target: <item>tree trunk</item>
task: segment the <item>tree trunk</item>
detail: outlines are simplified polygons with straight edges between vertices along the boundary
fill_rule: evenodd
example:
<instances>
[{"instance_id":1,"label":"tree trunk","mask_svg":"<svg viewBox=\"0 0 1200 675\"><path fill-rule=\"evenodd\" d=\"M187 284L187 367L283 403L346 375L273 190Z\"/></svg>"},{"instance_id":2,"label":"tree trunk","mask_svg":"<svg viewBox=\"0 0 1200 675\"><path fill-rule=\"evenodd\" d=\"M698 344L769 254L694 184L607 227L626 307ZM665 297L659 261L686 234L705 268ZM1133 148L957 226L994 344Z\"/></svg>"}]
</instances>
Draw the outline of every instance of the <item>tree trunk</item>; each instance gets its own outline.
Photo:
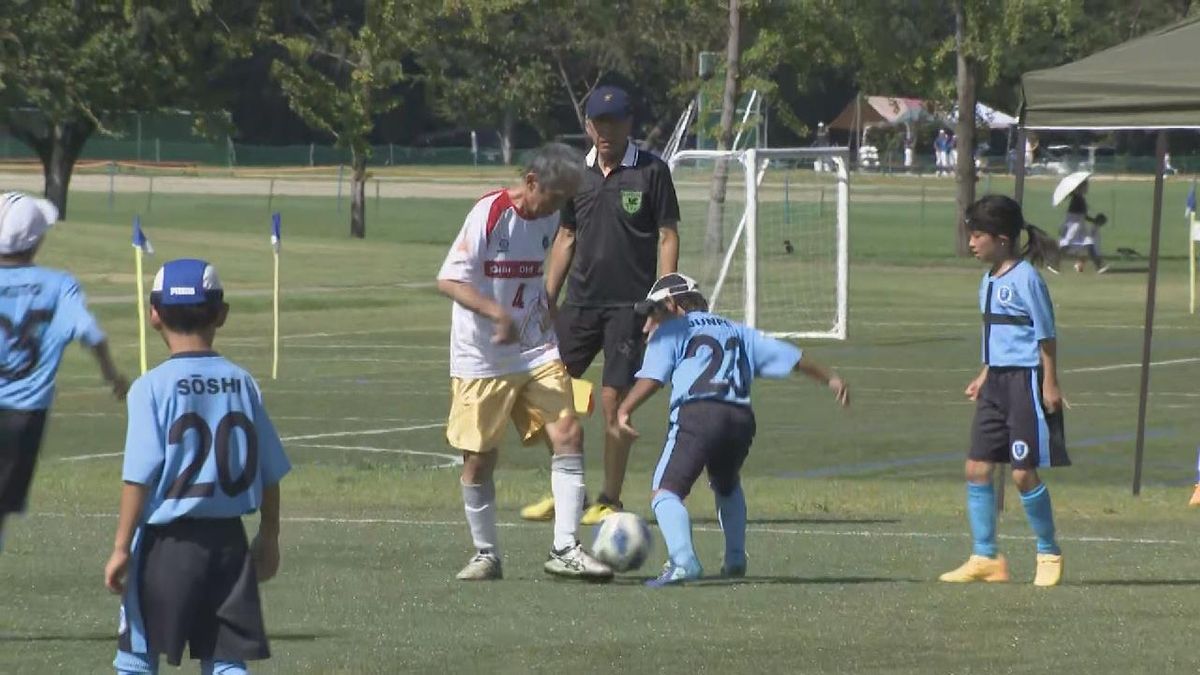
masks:
<instances>
[{"instance_id":1,"label":"tree trunk","mask_svg":"<svg viewBox=\"0 0 1200 675\"><path fill-rule=\"evenodd\" d=\"M726 72L718 137L718 150L730 149L733 136L733 128L739 83L740 43L740 13L738 0L730 0ZM704 243L705 260L712 264L720 265L719 256L724 247L723 224L729 168L727 160L717 160L710 185L710 193ZM715 282L715 276L709 275L709 283Z\"/></svg>"},{"instance_id":2,"label":"tree trunk","mask_svg":"<svg viewBox=\"0 0 1200 675\"><path fill-rule=\"evenodd\" d=\"M958 118L956 130L957 167L956 165L958 215L956 233L956 253L961 256L969 254L968 240L969 236L965 223L965 210L975 200L976 180L976 169L974 160L977 63L965 44L968 18L965 11L964 0L955 0L954 5L956 24L957 80L956 84L957 92Z\"/></svg>"},{"instance_id":3,"label":"tree trunk","mask_svg":"<svg viewBox=\"0 0 1200 675\"><path fill-rule=\"evenodd\" d=\"M504 165L508 166L512 164L513 158L513 139L515 128L515 113L510 109L504 112L499 133L502 157Z\"/></svg>"},{"instance_id":4,"label":"tree trunk","mask_svg":"<svg viewBox=\"0 0 1200 675\"><path fill-rule=\"evenodd\" d=\"M8 127L13 136L36 152L42 164L44 181L44 196L58 208L60 219L66 219L69 185L74 166L86 142L95 129L94 124L86 120L51 122L41 119L13 120Z\"/></svg>"},{"instance_id":5,"label":"tree trunk","mask_svg":"<svg viewBox=\"0 0 1200 675\"><path fill-rule=\"evenodd\" d=\"M352 237L360 239L365 238L365 192L366 170L366 157L364 152L352 150L351 203L351 214L350 233Z\"/></svg>"}]
</instances>

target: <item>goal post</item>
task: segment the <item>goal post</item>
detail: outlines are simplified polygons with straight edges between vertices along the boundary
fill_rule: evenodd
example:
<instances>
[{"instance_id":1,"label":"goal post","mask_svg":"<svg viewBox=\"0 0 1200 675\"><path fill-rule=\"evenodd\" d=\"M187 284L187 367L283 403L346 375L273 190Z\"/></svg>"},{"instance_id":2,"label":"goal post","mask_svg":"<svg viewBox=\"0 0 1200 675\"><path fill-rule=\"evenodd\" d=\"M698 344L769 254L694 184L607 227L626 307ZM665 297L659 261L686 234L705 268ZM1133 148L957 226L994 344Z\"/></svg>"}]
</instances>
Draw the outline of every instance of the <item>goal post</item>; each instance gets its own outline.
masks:
<instances>
[{"instance_id":1,"label":"goal post","mask_svg":"<svg viewBox=\"0 0 1200 675\"><path fill-rule=\"evenodd\" d=\"M680 270L698 279L714 310L780 337L846 339L848 323L848 213L849 195L848 152L843 148L774 148L739 151L679 151L669 161L681 205Z\"/></svg>"}]
</instances>

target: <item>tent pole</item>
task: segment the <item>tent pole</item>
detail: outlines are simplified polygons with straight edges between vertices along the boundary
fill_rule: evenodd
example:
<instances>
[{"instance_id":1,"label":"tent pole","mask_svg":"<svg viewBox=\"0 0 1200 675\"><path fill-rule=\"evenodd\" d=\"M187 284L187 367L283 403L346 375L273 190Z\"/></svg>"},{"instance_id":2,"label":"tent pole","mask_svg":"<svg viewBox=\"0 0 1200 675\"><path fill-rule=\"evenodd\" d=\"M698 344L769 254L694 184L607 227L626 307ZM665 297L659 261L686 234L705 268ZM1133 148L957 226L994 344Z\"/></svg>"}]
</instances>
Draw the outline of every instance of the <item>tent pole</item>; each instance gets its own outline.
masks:
<instances>
[{"instance_id":1,"label":"tent pole","mask_svg":"<svg viewBox=\"0 0 1200 675\"><path fill-rule=\"evenodd\" d=\"M1155 307L1157 272L1158 265L1164 181L1165 155L1167 151L1167 130L1159 130L1156 148L1156 170L1151 231L1150 260L1143 342L1134 471L1132 490L1134 496L1140 495L1144 452L1145 426L1147 411L1151 352Z\"/></svg>"},{"instance_id":2,"label":"tent pole","mask_svg":"<svg viewBox=\"0 0 1200 675\"><path fill-rule=\"evenodd\" d=\"M1014 198L1018 203L1023 205L1023 195L1026 171L1025 166L1025 150L1026 136L1027 132L1024 126L1018 126L1016 137L1016 146L1014 154L1015 183L1014 194Z\"/></svg>"}]
</instances>

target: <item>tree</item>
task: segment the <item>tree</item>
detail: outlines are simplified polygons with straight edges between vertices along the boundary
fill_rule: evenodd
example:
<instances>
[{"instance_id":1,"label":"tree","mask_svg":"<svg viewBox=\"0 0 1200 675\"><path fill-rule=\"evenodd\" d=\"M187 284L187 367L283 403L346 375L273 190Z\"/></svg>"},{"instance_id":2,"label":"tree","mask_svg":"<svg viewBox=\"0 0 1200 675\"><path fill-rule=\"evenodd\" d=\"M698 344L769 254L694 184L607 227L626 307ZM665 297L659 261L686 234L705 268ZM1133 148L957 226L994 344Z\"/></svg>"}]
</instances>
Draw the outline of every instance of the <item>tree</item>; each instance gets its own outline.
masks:
<instances>
[{"instance_id":1,"label":"tree","mask_svg":"<svg viewBox=\"0 0 1200 675\"><path fill-rule=\"evenodd\" d=\"M246 25L253 14L252 3L195 0L191 3L111 2L69 2L65 0L11 0L0 4L0 125L37 154L43 167L45 196L66 216L69 184L75 163L93 133L112 133L109 127L114 114L172 105L208 109L218 106L220 92L203 87L235 55L245 53L249 43L248 34L228 26Z\"/></svg>"},{"instance_id":2,"label":"tree","mask_svg":"<svg viewBox=\"0 0 1200 675\"><path fill-rule=\"evenodd\" d=\"M733 141L733 126L739 90L739 66L741 54L741 14L738 0L729 0L725 72L717 145L718 150L730 149ZM704 242L705 259L716 264L723 249L723 224L729 168L729 160L720 158L715 164L711 181ZM712 278L711 273L705 278Z\"/></svg>"},{"instance_id":3,"label":"tree","mask_svg":"<svg viewBox=\"0 0 1200 675\"><path fill-rule=\"evenodd\" d=\"M402 102L391 90L404 76L402 60L408 52L407 38L415 12L402 17L394 0L368 0L361 12L341 13L339 3L328 0L318 4L315 13L308 13L289 3L286 11L275 15L264 27L265 40L282 49L281 57L272 64L271 71L284 93L292 110L312 128L330 134L338 148L350 151L351 160L351 237L364 238L366 233L365 212L366 165L371 155L369 137L374 128L375 118L398 107ZM283 23L282 29L274 30L279 22Z\"/></svg>"}]
</instances>

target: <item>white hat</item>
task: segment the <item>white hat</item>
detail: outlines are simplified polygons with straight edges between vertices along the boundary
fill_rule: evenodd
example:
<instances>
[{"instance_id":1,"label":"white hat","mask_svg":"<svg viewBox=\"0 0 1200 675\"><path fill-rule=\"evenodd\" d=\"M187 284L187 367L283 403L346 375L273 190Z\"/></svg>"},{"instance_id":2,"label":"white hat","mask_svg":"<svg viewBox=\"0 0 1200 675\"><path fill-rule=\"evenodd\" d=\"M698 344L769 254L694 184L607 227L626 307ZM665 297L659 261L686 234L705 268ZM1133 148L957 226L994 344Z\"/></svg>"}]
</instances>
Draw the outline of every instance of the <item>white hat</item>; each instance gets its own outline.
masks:
<instances>
[{"instance_id":1,"label":"white hat","mask_svg":"<svg viewBox=\"0 0 1200 675\"><path fill-rule=\"evenodd\" d=\"M35 247L49 228L58 220L58 210L50 201L15 192L11 192L0 195L0 255L9 255L22 253Z\"/></svg>"}]
</instances>

